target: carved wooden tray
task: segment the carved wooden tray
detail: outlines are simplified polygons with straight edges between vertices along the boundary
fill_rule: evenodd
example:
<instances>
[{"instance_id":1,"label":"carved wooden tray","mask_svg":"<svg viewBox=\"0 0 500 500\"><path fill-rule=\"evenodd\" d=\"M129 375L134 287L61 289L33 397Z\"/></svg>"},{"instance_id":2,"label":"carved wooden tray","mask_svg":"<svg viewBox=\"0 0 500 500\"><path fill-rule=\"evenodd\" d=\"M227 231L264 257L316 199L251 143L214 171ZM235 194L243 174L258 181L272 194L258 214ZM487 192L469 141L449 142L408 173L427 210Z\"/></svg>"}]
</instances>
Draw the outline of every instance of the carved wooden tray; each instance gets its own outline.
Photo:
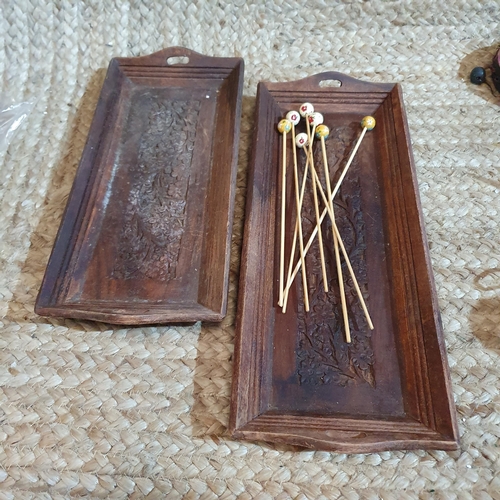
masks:
<instances>
[{"instance_id":1,"label":"carved wooden tray","mask_svg":"<svg viewBox=\"0 0 500 500\"><path fill-rule=\"evenodd\" d=\"M457 449L458 433L438 307L423 224L406 118L399 84L369 84L338 73L325 73L291 83L260 83L258 88L255 141L250 174L240 283L230 424L230 431L235 438L286 443L319 449L353 453L416 448ZM313 244L306 258L310 287L310 313L304 313L300 278L296 279L286 314L277 306L279 274L280 161L281 137L275 127L290 109L297 110L302 102L311 102L324 117L332 132L327 142L328 157L333 179L337 178L361 131L360 120L364 115L374 115L378 126L365 137L335 201L337 222L376 329L370 332L350 280L345 282L353 343L345 344L329 222L323 222L328 274L331 278L329 294L322 290L318 243ZM305 198L305 234L312 232L314 217L311 196ZM295 206L291 179L287 191L287 207ZM342 82L339 88L320 86L325 79ZM288 141L288 158L292 158L291 141ZM322 164L319 145L316 164ZM304 166L304 153L299 153L299 162ZM286 245L290 246L290 230Z\"/></svg>"},{"instance_id":2,"label":"carved wooden tray","mask_svg":"<svg viewBox=\"0 0 500 500\"><path fill-rule=\"evenodd\" d=\"M184 48L174 47L143 57L113 59L110 64L79 167L36 304L36 313L43 315L90 319L126 324L208 321L221 321L226 311L230 246L234 200L243 79L243 59L206 57Z\"/></svg>"}]
</instances>

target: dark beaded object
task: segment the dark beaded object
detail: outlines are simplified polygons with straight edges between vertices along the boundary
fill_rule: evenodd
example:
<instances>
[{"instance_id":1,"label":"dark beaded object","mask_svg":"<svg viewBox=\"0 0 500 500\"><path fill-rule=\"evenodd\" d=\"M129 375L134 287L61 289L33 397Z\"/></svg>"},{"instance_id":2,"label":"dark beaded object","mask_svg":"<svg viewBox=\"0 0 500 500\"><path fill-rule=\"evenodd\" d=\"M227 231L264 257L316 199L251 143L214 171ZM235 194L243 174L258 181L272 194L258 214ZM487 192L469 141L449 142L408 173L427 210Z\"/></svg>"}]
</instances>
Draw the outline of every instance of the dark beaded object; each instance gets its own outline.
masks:
<instances>
[{"instance_id":1,"label":"dark beaded object","mask_svg":"<svg viewBox=\"0 0 500 500\"><path fill-rule=\"evenodd\" d=\"M483 84L486 80L486 73L484 68L480 67L476 67L471 71L470 78L471 83L478 85Z\"/></svg>"}]
</instances>

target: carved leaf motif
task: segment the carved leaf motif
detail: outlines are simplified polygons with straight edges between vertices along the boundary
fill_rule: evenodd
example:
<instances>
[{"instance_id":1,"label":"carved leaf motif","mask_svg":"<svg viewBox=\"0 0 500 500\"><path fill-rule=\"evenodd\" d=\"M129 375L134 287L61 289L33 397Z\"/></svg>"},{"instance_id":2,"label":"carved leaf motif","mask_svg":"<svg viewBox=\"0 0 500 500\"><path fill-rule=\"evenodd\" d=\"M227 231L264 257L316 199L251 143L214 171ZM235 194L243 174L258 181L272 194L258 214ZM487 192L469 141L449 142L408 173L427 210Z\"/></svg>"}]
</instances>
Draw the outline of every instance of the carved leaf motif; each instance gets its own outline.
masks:
<instances>
[{"instance_id":1,"label":"carved leaf motif","mask_svg":"<svg viewBox=\"0 0 500 500\"><path fill-rule=\"evenodd\" d=\"M113 273L114 277L120 279L143 278L152 278L163 281L175 278L177 264L185 223L185 210L196 130L196 124L201 104L199 100L185 101L153 100L147 101L150 105L145 129L141 135L137 164L129 168L130 191L125 211L124 224L119 239L119 250Z\"/></svg>"},{"instance_id":2,"label":"carved leaf motif","mask_svg":"<svg viewBox=\"0 0 500 500\"><path fill-rule=\"evenodd\" d=\"M352 343L346 344L344 336L344 329L339 292L331 223L327 217L322 225L322 230L327 270L329 292L325 294L321 276L321 265L318 241L313 244L306 258L309 286L310 311L306 313L304 309L301 279L297 279L298 313L299 338L297 353L297 372L300 384L334 384L342 386L363 382L375 387L375 380L370 332L346 265L341 256ZM365 229L361 204L360 167L355 158L334 202L336 222L364 297L368 304L366 261ZM342 127L332 131L327 149L332 185L340 175L357 137L352 128ZM303 207L303 226L305 235L310 235L316 224L311 184L309 180ZM318 174L324 182L322 157L318 147L315 152L315 165ZM305 157L301 154L302 173L305 165Z\"/></svg>"}]
</instances>

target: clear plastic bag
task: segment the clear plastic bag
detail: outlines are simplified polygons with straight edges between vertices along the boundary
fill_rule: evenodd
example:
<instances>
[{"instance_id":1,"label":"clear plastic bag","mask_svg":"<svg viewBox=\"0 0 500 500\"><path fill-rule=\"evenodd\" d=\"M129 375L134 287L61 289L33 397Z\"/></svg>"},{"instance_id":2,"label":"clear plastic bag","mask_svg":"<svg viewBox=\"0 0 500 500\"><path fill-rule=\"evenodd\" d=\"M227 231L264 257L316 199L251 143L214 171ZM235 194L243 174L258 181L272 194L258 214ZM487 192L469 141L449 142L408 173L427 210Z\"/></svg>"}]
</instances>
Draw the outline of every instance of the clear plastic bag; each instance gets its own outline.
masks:
<instances>
[{"instance_id":1,"label":"clear plastic bag","mask_svg":"<svg viewBox=\"0 0 500 500\"><path fill-rule=\"evenodd\" d=\"M12 100L4 93L0 93L0 154L6 151L13 137L23 122L29 115L34 107L35 99L16 103Z\"/></svg>"}]
</instances>

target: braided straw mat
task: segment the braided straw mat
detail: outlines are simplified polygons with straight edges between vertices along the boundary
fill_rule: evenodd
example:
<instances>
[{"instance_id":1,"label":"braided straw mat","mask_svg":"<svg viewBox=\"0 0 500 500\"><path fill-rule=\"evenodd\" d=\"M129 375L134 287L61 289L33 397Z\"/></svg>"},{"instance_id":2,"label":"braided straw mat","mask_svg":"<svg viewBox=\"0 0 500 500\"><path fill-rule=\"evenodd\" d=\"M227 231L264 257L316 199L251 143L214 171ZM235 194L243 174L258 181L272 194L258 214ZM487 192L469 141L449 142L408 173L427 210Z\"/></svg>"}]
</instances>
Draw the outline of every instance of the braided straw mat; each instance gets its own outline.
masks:
<instances>
[{"instance_id":1,"label":"braided straw mat","mask_svg":"<svg viewBox=\"0 0 500 500\"><path fill-rule=\"evenodd\" d=\"M474 87L467 80L472 66L489 64L499 41L500 2L491 0L407 1L315 1L279 0L275 2L197 1L2 0L0 7L0 89L18 100L37 97L36 105L6 151L1 153L0 269L0 499L58 498L315 499L500 499L500 191L499 102L486 86ZM443 322L461 436L460 452L416 451L350 455L310 451L285 446L235 441L227 435L238 274L256 86L259 81L290 81L326 70L337 70L373 82L402 82ZM90 125L108 62L114 56L142 56L178 44L208 55L244 57L246 65L228 315L220 325L126 328L91 322L41 318L34 314L34 303Z\"/></svg>"}]
</instances>

